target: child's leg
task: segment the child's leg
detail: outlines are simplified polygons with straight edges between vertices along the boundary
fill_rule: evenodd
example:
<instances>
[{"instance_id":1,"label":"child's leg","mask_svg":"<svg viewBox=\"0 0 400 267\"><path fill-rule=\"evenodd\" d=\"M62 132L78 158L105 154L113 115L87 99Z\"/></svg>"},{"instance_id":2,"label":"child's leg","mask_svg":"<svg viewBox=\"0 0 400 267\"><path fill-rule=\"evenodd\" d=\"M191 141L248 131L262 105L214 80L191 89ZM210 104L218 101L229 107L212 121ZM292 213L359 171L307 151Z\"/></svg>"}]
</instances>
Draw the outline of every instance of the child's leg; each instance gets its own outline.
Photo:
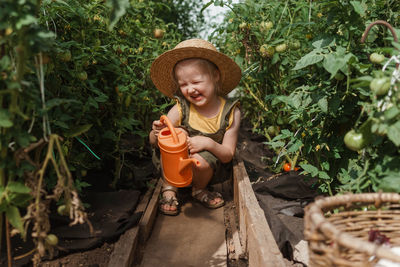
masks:
<instances>
[{"instance_id":1,"label":"child's leg","mask_svg":"<svg viewBox=\"0 0 400 267\"><path fill-rule=\"evenodd\" d=\"M210 165L203 157L196 153L196 154L192 155L193 158L195 158L200 161L200 166L194 166L193 168L193 172L192 189L194 193L200 190L204 190L203 192L199 193L201 195L196 196L197 199L202 198L204 194L209 194L211 193L206 190L205 190L208 184L213 176L214 171ZM222 202L223 202L223 198L215 194L211 194L209 197L208 203L212 206L213 206Z\"/></svg>"}]
</instances>

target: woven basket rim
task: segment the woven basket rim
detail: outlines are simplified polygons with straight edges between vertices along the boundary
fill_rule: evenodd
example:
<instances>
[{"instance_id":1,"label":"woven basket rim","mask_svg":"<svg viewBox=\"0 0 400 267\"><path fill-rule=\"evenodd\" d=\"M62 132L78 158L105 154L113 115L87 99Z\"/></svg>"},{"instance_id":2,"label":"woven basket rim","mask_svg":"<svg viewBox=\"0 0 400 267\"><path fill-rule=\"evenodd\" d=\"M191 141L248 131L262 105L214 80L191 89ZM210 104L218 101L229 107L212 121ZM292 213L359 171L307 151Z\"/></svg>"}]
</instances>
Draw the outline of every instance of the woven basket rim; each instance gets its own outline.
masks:
<instances>
[{"instance_id":1,"label":"woven basket rim","mask_svg":"<svg viewBox=\"0 0 400 267\"><path fill-rule=\"evenodd\" d=\"M400 194L394 193L384 193L380 192L377 193L347 194L321 198L310 204L306 208L306 218L307 216L306 224L308 223L305 228L309 228L312 231L320 231L329 238L342 246L370 255L374 255L380 258L384 258L396 262L400 262L400 256L392 252L389 248L351 236L351 235L336 228L337 227L327 220L324 214L327 210L343 206L351 207L351 203L360 203L373 204L377 207L379 207L384 203L400 203Z\"/></svg>"}]
</instances>

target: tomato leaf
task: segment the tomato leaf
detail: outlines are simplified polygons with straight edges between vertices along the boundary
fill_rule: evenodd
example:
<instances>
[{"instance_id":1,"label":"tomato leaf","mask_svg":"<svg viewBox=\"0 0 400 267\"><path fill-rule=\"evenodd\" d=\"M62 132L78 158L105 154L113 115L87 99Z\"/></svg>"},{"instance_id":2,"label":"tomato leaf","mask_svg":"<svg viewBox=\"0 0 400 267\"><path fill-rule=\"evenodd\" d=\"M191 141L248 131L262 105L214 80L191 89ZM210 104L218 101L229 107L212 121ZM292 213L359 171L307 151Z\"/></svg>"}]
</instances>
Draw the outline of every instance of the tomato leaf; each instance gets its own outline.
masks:
<instances>
[{"instance_id":1,"label":"tomato leaf","mask_svg":"<svg viewBox=\"0 0 400 267\"><path fill-rule=\"evenodd\" d=\"M335 53L333 53L325 55L325 58L323 62L323 66L330 74L331 72L331 79L334 78L338 71L346 66L350 60L350 59L354 57L354 55L350 53L349 53L345 55L343 50L338 48L338 51Z\"/></svg>"},{"instance_id":2,"label":"tomato leaf","mask_svg":"<svg viewBox=\"0 0 400 267\"><path fill-rule=\"evenodd\" d=\"M359 1L350 1L350 2L353 7L355 12L359 14L361 17L365 17L366 15L367 6L366 5L363 1L362 3Z\"/></svg>"},{"instance_id":3,"label":"tomato leaf","mask_svg":"<svg viewBox=\"0 0 400 267\"><path fill-rule=\"evenodd\" d=\"M25 26L33 24L37 24L37 18L29 14L23 15L25 16L20 17L16 23L16 27L17 29L21 29L24 25Z\"/></svg>"},{"instance_id":4,"label":"tomato leaf","mask_svg":"<svg viewBox=\"0 0 400 267\"><path fill-rule=\"evenodd\" d=\"M10 115L8 111L3 109L1 110L0 111L0 127L8 128L13 126L13 122L10 119Z\"/></svg>"},{"instance_id":5,"label":"tomato leaf","mask_svg":"<svg viewBox=\"0 0 400 267\"><path fill-rule=\"evenodd\" d=\"M71 129L66 132L65 131L65 136L68 137L73 137L78 136L88 131L92 126L92 124L87 124L83 125L77 126Z\"/></svg>"},{"instance_id":6,"label":"tomato leaf","mask_svg":"<svg viewBox=\"0 0 400 267\"><path fill-rule=\"evenodd\" d=\"M387 135L390 140L397 146L400 146L400 121L399 121L394 124L389 126L388 129Z\"/></svg>"},{"instance_id":7,"label":"tomato leaf","mask_svg":"<svg viewBox=\"0 0 400 267\"><path fill-rule=\"evenodd\" d=\"M310 174L313 177L317 176L319 173L318 169L316 167L309 164L300 164L300 166L305 172Z\"/></svg>"},{"instance_id":8,"label":"tomato leaf","mask_svg":"<svg viewBox=\"0 0 400 267\"><path fill-rule=\"evenodd\" d=\"M112 30L120 18L125 14L127 9L129 6L130 5L129 0L108 0L108 5L111 6L112 10L111 9L110 22L108 28L108 30Z\"/></svg>"},{"instance_id":9,"label":"tomato leaf","mask_svg":"<svg viewBox=\"0 0 400 267\"><path fill-rule=\"evenodd\" d=\"M322 51L319 49L315 49L317 50L314 50L309 53L301 58L299 59L301 60L297 61L296 66L292 69L294 70L298 70L306 67L317 63L323 60L324 58L325 57L320 54L317 54Z\"/></svg>"},{"instance_id":10,"label":"tomato leaf","mask_svg":"<svg viewBox=\"0 0 400 267\"><path fill-rule=\"evenodd\" d=\"M397 173L391 173L382 179L378 187L380 189L386 192L400 192L400 185L399 181L400 179L400 175Z\"/></svg>"},{"instance_id":11,"label":"tomato leaf","mask_svg":"<svg viewBox=\"0 0 400 267\"><path fill-rule=\"evenodd\" d=\"M328 111L328 102L326 97L321 99L318 102L318 106L321 108L322 112L327 113Z\"/></svg>"},{"instance_id":12,"label":"tomato leaf","mask_svg":"<svg viewBox=\"0 0 400 267\"><path fill-rule=\"evenodd\" d=\"M66 99L58 98L54 98L49 100L46 102L46 111L50 111L54 107L66 104L80 104L80 102L74 99Z\"/></svg>"},{"instance_id":13,"label":"tomato leaf","mask_svg":"<svg viewBox=\"0 0 400 267\"><path fill-rule=\"evenodd\" d=\"M385 119L388 120L394 119L400 112L400 110L395 106L394 106L390 108L384 112Z\"/></svg>"},{"instance_id":14,"label":"tomato leaf","mask_svg":"<svg viewBox=\"0 0 400 267\"><path fill-rule=\"evenodd\" d=\"M7 68L10 64L11 62L10 58L6 55L4 55L0 60L0 69L3 70Z\"/></svg>"},{"instance_id":15,"label":"tomato leaf","mask_svg":"<svg viewBox=\"0 0 400 267\"><path fill-rule=\"evenodd\" d=\"M19 230L24 239L25 235L25 234L21 218L20 213L17 207L13 206L8 206L6 209L6 215L9 222L12 226Z\"/></svg>"},{"instance_id":16,"label":"tomato leaf","mask_svg":"<svg viewBox=\"0 0 400 267\"><path fill-rule=\"evenodd\" d=\"M322 179L327 180L331 179L329 175L324 171L319 171L318 176L318 177Z\"/></svg>"},{"instance_id":17,"label":"tomato leaf","mask_svg":"<svg viewBox=\"0 0 400 267\"><path fill-rule=\"evenodd\" d=\"M6 189L10 191L10 192L19 193L23 193L27 194L31 192L30 188L21 183L17 182L14 182L12 181L8 183Z\"/></svg>"}]
</instances>

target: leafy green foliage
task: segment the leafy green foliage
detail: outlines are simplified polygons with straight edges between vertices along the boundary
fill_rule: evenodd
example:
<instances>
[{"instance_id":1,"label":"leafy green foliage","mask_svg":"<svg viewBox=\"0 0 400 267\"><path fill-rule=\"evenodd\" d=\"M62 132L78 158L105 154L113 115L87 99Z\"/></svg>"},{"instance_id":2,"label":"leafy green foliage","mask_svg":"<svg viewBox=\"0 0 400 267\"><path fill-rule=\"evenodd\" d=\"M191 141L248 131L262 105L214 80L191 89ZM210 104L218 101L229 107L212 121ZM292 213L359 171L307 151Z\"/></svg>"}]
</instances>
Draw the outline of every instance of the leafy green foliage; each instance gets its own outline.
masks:
<instances>
[{"instance_id":1,"label":"leafy green foliage","mask_svg":"<svg viewBox=\"0 0 400 267\"><path fill-rule=\"evenodd\" d=\"M399 166L391 163L399 156L400 134L398 109L400 110L398 82L388 89L386 83L379 90L371 91L370 84L374 78L390 79L395 68L394 62L390 63L385 71L380 70L390 57L399 55L397 49L400 45L392 42L393 38L391 32L381 26L373 26L364 45L360 41L363 33L368 25L375 20L385 20L396 28L400 11L400 4L396 2L376 1L372 4L362 1L270 1L248 0L238 4L233 4L229 1L210 1L217 5L223 4L230 7L232 12L228 13L222 26L215 30L213 39L224 52L232 57L242 67L243 73L241 87L238 92L245 115L252 122L254 130L266 136L267 144L276 152L276 156L270 161L272 170L281 171L284 162L289 162L292 166L299 165L305 174L319 178L319 190L333 194L342 191L362 192L367 191L375 191L381 189L399 191L393 182L393 173L399 172ZM344 143L344 135L352 129L367 133L369 142L356 152L349 150ZM280 133L272 138L267 132L270 126L281 128ZM374 53L385 55L384 61L370 60L368 55ZM267 47L276 49L275 53L265 51ZM282 44L286 44L286 49L281 49Z\"/></svg>"},{"instance_id":2,"label":"leafy green foliage","mask_svg":"<svg viewBox=\"0 0 400 267\"><path fill-rule=\"evenodd\" d=\"M125 153L134 151L139 157L146 156L146 142L151 122L165 112L172 102L155 89L149 77L150 64L160 54L176 45L183 38L177 27L187 36L196 35L201 28L202 15L192 21L190 1L96 0L91 1L75 0L68 1L58 0L26 0L22 1L4 0L0 4L0 211L6 214L10 224L24 234L20 212L31 200L31 194L35 194L35 203L29 205L26 217L39 219L44 227L35 227L35 231L46 234L49 230L46 220L47 212L44 202L48 190L57 201L61 194L62 188L82 190L90 185L82 179L87 170L109 166L117 179ZM129 147L123 147L125 135L134 140ZM154 36L154 29L163 29L163 36ZM42 148L53 141L46 155ZM60 178L70 177L71 169L75 181ZM75 197L70 191L62 196ZM49 160L54 168L46 168ZM60 146L58 136L64 138ZM34 189L32 193L24 184ZM200 6L196 1L192 8ZM38 253L43 256L43 247ZM64 199L66 205L71 203Z\"/></svg>"}]
</instances>

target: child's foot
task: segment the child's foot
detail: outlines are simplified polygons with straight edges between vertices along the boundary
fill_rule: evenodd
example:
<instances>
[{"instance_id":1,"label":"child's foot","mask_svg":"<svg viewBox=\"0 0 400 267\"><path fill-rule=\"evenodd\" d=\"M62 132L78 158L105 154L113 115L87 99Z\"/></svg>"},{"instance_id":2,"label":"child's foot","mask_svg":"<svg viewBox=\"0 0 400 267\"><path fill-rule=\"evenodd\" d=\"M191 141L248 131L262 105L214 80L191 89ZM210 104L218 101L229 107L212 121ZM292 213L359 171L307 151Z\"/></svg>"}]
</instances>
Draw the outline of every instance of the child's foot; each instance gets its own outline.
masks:
<instances>
[{"instance_id":1,"label":"child's foot","mask_svg":"<svg viewBox=\"0 0 400 267\"><path fill-rule=\"evenodd\" d=\"M177 192L177 188L172 186L163 186L161 194L161 197L159 201L159 208L160 212L166 215L176 216L179 212L178 207L179 209L179 204L176 197Z\"/></svg>"},{"instance_id":2,"label":"child's foot","mask_svg":"<svg viewBox=\"0 0 400 267\"><path fill-rule=\"evenodd\" d=\"M225 204L221 194L217 192L211 192L205 189L199 189L197 190L193 190L192 195L192 196L204 206L211 209L215 209L221 207Z\"/></svg>"}]
</instances>

